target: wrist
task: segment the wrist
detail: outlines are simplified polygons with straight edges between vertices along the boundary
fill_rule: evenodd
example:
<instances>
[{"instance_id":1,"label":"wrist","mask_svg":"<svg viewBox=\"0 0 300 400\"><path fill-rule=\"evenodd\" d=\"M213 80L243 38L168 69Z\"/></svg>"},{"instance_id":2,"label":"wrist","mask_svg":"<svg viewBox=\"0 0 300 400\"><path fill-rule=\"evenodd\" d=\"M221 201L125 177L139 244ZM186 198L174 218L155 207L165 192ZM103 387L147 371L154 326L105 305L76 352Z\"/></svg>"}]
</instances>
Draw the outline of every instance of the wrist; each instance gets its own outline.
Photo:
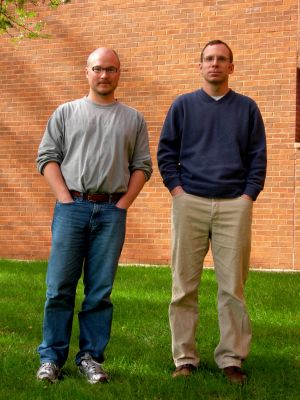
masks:
<instances>
[{"instance_id":1,"label":"wrist","mask_svg":"<svg viewBox=\"0 0 300 400\"><path fill-rule=\"evenodd\" d=\"M61 203L69 203L74 201L74 200L69 191L66 193L62 193L62 194L57 196L57 200Z\"/></svg>"},{"instance_id":2,"label":"wrist","mask_svg":"<svg viewBox=\"0 0 300 400\"><path fill-rule=\"evenodd\" d=\"M173 197L181 194L185 193L182 187L183 186L177 186L170 191L170 192Z\"/></svg>"}]
</instances>

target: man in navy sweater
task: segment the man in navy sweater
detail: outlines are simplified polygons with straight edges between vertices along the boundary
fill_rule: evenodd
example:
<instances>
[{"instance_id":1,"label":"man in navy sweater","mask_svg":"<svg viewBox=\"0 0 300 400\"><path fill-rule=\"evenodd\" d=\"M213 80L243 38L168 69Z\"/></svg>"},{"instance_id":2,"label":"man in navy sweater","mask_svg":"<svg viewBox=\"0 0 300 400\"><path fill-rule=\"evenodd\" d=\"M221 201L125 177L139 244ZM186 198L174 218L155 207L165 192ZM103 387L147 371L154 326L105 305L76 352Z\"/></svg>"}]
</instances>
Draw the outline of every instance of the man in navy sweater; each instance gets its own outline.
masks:
<instances>
[{"instance_id":1,"label":"man in navy sweater","mask_svg":"<svg viewBox=\"0 0 300 400\"><path fill-rule=\"evenodd\" d=\"M162 131L158 149L158 164L164 183L172 195L172 297L169 309L169 317L172 336L172 351L175 368L173 377L190 375L198 367L200 359L196 349L195 334L198 321L198 292L204 260L210 245L213 257L218 285L218 308L220 339L214 354L216 363L230 382L243 384L247 378L241 367L249 352L251 337L251 327L245 304L244 288L249 268L251 241L252 207L264 184L266 172L266 142L264 124L258 107L252 99L234 92L229 87L229 76L234 72L233 55L228 45L220 40L215 40L206 44L201 53L200 71L203 77L203 88L178 97L172 105L167 115Z\"/></svg>"}]
</instances>

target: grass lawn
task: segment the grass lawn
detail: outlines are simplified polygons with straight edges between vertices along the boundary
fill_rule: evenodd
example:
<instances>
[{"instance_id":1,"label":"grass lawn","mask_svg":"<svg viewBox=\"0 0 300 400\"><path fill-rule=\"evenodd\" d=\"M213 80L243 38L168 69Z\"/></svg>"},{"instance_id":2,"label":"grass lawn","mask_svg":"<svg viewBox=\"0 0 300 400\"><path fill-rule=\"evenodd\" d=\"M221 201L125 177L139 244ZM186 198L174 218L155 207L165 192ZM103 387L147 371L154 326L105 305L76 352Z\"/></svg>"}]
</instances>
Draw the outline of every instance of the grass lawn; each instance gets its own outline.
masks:
<instances>
[{"instance_id":1,"label":"grass lawn","mask_svg":"<svg viewBox=\"0 0 300 400\"><path fill-rule=\"evenodd\" d=\"M39 363L36 349L41 339L41 331L45 293L46 262L23 262L1 260L0 267L0 399L37 400L41 399L70 400L105 399L126 400L180 400L201 399L230 400L239 399L260 400L264 399L287 400L300 399L300 355L299 342L300 324L299 315L300 305L299 298L300 274L255 272L250 273L246 293L253 329L253 339L251 353L243 367L249 376L249 383L243 387L232 386L223 378L213 360L213 352L219 338L216 307L216 285L214 271L204 270L200 302L200 321L197 337L202 366L192 377L172 379L171 375L173 368L170 349L170 338L168 322L168 305L170 297L171 278L169 268L119 267L112 298L115 307L111 341L107 349L105 367L111 378L110 384L90 385L78 373L74 361L77 348L78 328L76 315L79 310L83 292L82 283L79 284L69 358L64 368L64 379L55 385L37 382L35 376Z\"/></svg>"}]
</instances>

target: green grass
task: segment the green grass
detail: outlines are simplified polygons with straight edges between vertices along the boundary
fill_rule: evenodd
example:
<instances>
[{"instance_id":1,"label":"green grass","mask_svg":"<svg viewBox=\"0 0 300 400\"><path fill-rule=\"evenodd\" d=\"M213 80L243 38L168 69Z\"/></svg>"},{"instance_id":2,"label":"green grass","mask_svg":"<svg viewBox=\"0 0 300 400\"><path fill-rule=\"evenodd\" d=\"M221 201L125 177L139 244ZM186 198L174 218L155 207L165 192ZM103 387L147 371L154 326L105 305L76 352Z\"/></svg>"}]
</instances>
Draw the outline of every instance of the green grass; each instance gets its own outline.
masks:
<instances>
[{"instance_id":1,"label":"green grass","mask_svg":"<svg viewBox=\"0 0 300 400\"><path fill-rule=\"evenodd\" d=\"M118 272L113 293L114 317L111 340L106 352L105 368L111 377L111 383L102 385L89 385L78 373L74 361L77 349L78 325L75 317L69 358L64 368L64 379L55 385L37 382L34 377L39 364L36 349L41 339L41 330L45 292L46 263L9 261L1 260L0 268L0 399L37 400L41 399L70 400L80 399L153 400L201 399L228 400L243 399L260 400L264 399L281 400L299 399L300 363L299 338L300 329L299 316L299 292L300 274L251 272L248 281L246 294L253 327L253 339L251 353L243 368L249 374L249 383L243 387L237 387L228 383L221 375L213 360L213 352L219 338L216 307L216 285L214 271L204 270L200 302L200 322L197 338L202 363L200 369L190 378L171 379L173 367L170 350L170 336L168 322L168 308L171 284L170 269L164 268L120 267ZM80 282L78 289L76 313L80 310L83 288Z\"/></svg>"}]
</instances>

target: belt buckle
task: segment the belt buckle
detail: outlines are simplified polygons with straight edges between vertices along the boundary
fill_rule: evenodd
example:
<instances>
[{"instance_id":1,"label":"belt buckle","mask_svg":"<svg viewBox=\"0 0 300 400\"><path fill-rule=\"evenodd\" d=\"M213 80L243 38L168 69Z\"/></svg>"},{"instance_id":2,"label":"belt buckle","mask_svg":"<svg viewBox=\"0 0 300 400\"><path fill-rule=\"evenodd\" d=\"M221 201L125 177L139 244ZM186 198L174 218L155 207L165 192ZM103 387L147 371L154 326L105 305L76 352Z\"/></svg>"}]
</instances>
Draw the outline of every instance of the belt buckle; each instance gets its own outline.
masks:
<instances>
[{"instance_id":1,"label":"belt buckle","mask_svg":"<svg viewBox=\"0 0 300 400\"><path fill-rule=\"evenodd\" d=\"M92 194L88 193L87 192L87 196L86 196L88 201L93 202L95 202L92 197Z\"/></svg>"},{"instance_id":2,"label":"belt buckle","mask_svg":"<svg viewBox=\"0 0 300 400\"><path fill-rule=\"evenodd\" d=\"M83 199L84 201L84 193L82 192L76 192L74 195L79 199L82 201Z\"/></svg>"}]
</instances>

